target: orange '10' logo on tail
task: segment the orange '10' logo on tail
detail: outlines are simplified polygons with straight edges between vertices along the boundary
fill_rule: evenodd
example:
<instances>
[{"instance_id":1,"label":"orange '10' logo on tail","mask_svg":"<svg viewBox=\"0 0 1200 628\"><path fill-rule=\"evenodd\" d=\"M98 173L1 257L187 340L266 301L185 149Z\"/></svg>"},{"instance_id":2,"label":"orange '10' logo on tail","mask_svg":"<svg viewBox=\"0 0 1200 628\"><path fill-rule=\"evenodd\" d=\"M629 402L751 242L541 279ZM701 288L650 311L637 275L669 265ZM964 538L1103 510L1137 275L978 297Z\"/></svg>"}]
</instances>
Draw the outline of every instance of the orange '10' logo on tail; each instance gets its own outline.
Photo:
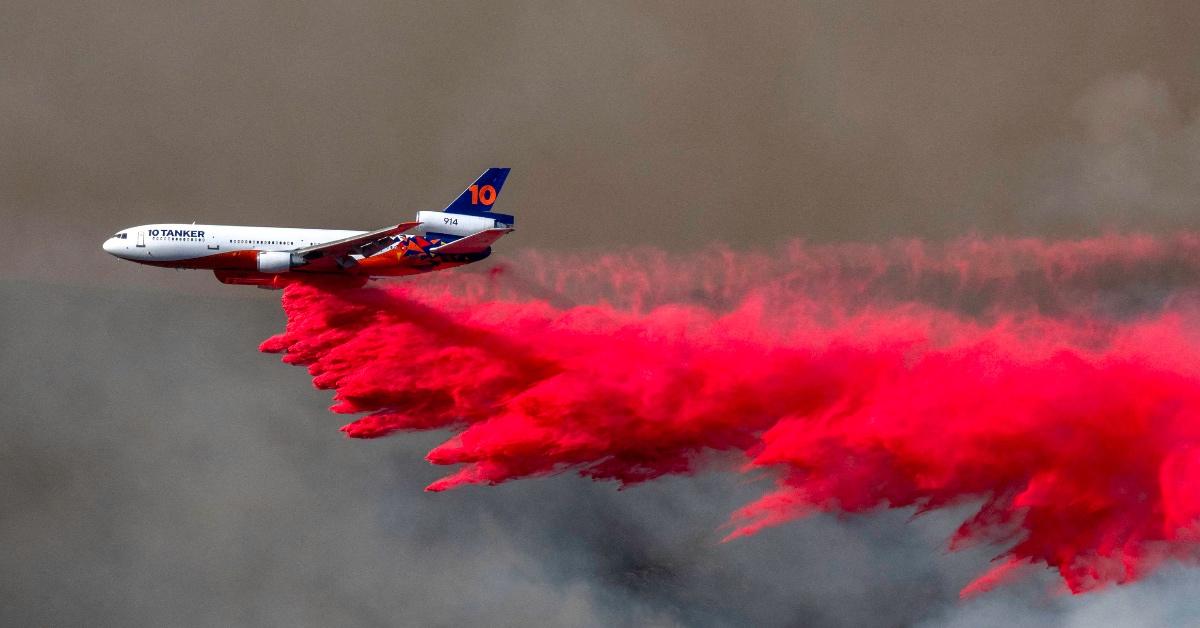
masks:
<instances>
[{"instance_id":1,"label":"orange '10' logo on tail","mask_svg":"<svg viewBox=\"0 0 1200 628\"><path fill-rule=\"evenodd\" d=\"M491 185L471 185L468 189L471 195L471 204L474 205L482 204L486 206L490 206L495 202L497 194L496 189Z\"/></svg>"}]
</instances>

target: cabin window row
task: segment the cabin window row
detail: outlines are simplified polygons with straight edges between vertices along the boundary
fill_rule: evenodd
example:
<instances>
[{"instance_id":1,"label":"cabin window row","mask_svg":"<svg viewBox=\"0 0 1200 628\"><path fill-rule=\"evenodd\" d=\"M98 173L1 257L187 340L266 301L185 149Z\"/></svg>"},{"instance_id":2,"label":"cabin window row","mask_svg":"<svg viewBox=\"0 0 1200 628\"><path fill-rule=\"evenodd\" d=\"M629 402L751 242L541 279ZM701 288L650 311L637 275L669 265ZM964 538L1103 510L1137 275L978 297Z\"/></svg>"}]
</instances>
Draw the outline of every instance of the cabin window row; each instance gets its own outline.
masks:
<instances>
[{"instance_id":1,"label":"cabin window row","mask_svg":"<svg viewBox=\"0 0 1200 628\"><path fill-rule=\"evenodd\" d=\"M230 240L231 244L257 244L280 245L294 245L294 242L290 241L270 241L248 240Z\"/></svg>"}]
</instances>

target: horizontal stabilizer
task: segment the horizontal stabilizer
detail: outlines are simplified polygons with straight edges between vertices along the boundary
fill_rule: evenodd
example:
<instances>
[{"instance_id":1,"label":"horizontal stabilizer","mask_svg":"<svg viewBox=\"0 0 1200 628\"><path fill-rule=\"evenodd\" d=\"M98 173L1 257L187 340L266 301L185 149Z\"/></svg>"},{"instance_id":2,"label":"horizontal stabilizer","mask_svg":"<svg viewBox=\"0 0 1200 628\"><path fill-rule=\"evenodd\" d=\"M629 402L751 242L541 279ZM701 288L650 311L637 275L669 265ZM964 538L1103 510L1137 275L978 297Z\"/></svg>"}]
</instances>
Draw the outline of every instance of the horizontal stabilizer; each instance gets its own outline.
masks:
<instances>
[{"instance_id":1,"label":"horizontal stabilizer","mask_svg":"<svg viewBox=\"0 0 1200 628\"><path fill-rule=\"evenodd\" d=\"M483 252L489 249L491 245L503 236L514 230L510 228L493 228L481 231L446 244L431 248L430 253L442 255L453 254L466 254Z\"/></svg>"}]
</instances>

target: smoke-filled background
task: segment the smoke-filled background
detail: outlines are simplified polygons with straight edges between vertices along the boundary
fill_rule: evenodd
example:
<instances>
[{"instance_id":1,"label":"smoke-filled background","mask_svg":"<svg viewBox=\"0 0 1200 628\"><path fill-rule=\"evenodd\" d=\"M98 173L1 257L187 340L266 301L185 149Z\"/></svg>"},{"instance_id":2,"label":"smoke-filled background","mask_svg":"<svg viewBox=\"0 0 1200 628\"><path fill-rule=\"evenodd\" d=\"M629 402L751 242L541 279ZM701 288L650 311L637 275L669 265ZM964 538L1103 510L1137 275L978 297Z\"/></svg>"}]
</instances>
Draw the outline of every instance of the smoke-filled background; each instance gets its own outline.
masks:
<instances>
[{"instance_id":1,"label":"smoke-filled background","mask_svg":"<svg viewBox=\"0 0 1200 628\"><path fill-rule=\"evenodd\" d=\"M720 545L726 516L766 488L727 474L665 479L624 491L568 476L432 495L420 489L444 473L421 460L438 434L363 441L341 439L325 393L310 390L303 374L253 350L283 325L277 294L217 285L209 273L140 268L104 256L98 244L123 226L165 221L373 228L442 206L488 165L514 167L499 207L519 216L519 231L502 242L492 263L647 245L683 254L716 243L763 252L796 237L815 243L954 239L966 234L1070 238L1134 230L1158 234L1200 228L1200 127L1199 8L1184 2L1013 3L972 7L953 2L677 3L243 3L233 6L8 1L0 5L0 319L1 438L0 623L19 625L395 625L530 624L787 625L1178 624L1196 615L1197 572L1171 566L1142 583L1077 597L1048 597L1046 577L960 603L956 595L998 551L985 547L949 554L944 544L962 515L885 512L865 518L814 517ZM1148 275L1094 277L1123 308L1156 307L1163 294L1190 283L1192 266L1163 264ZM950 299L934 285L920 287L926 300Z\"/></svg>"}]
</instances>

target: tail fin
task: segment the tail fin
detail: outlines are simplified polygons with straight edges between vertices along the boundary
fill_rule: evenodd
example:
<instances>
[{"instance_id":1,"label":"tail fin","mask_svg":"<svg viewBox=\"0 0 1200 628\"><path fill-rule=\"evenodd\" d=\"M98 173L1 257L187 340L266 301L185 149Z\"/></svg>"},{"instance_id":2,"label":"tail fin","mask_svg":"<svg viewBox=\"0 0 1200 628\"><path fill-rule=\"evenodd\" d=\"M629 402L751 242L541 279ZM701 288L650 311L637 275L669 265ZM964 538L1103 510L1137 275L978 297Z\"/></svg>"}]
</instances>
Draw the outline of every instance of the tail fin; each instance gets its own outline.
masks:
<instances>
[{"instance_id":1,"label":"tail fin","mask_svg":"<svg viewBox=\"0 0 1200 628\"><path fill-rule=\"evenodd\" d=\"M481 216L490 216L492 207L497 200L502 187L510 171L510 168L489 168L470 186L443 211L450 213Z\"/></svg>"}]
</instances>

